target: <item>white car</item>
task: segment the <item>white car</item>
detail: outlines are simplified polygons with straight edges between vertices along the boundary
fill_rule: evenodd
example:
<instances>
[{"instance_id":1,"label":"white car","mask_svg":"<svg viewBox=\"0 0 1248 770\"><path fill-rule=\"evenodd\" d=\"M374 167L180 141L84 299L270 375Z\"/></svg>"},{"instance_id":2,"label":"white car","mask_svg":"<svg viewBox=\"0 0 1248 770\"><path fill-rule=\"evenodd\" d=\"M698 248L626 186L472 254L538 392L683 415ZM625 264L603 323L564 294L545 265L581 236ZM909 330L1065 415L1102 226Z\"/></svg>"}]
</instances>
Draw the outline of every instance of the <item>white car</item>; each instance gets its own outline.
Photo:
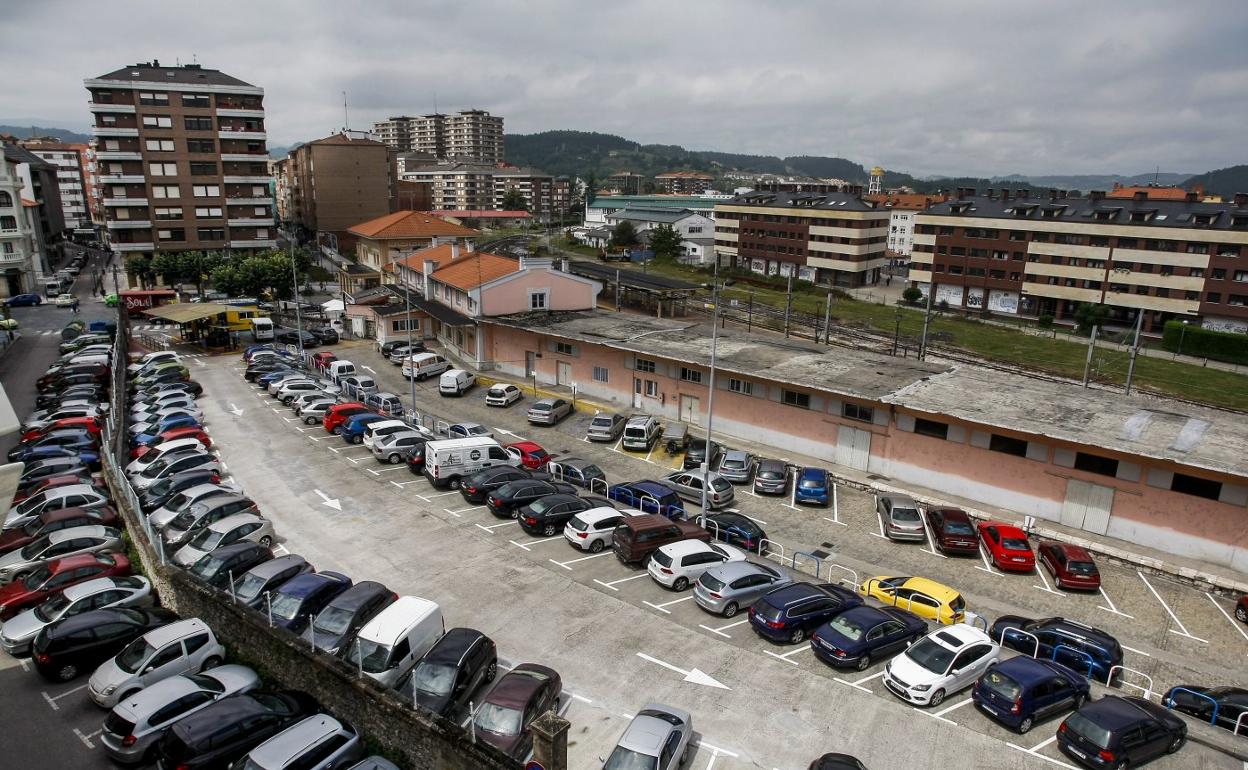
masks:
<instances>
[{"instance_id":1,"label":"white car","mask_svg":"<svg viewBox=\"0 0 1248 770\"><path fill-rule=\"evenodd\" d=\"M283 382L281 387L275 392L274 397L283 403L288 404L295 398L306 393L320 392L320 385L314 381L310 380L289 380Z\"/></svg>"},{"instance_id":2,"label":"white car","mask_svg":"<svg viewBox=\"0 0 1248 770\"><path fill-rule=\"evenodd\" d=\"M266 389L271 396L276 397L279 391L286 386L298 382L305 382L315 384L313 380L309 377L307 373L300 371L295 371L274 379L267 384Z\"/></svg>"},{"instance_id":3,"label":"white car","mask_svg":"<svg viewBox=\"0 0 1248 770\"><path fill-rule=\"evenodd\" d=\"M141 473L154 463L169 456L180 452L199 451L205 449L204 445L196 438L191 437L164 442L149 451L141 457L132 461L126 466L124 471L129 477Z\"/></svg>"},{"instance_id":4,"label":"white car","mask_svg":"<svg viewBox=\"0 0 1248 770\"><path fill-rule=\"evenodd\" d=\"M147 366L167 361L180 362L180 356L177 352L171 351L155 351L145 355L137 361L128 365L127 370L128 373L135 373Z\"/></svg>"},{"instance_id":5,"label":"white car","mask_svg":"<svg viewBox=\"0 0 1248 770\"><path fill-rule=\"evenodd\" d=\"M35 607L17 614L4 623L0 638L0 646L10 655L27 655L34 639L43 628L52 623L91 610L116 607L151 606L153 602L150 583L146 578L138 576L118 576L92 579L66 588L61 594L50 598Z\"/></svg>"},{"instance_id":6,"label":"white car","mask_svg":"<svg viewBox=\"0 0 1248 770\"><path fill-rule=\"evenodd\" d=\"M272 522L261 516L249 513L241 513L224 517L197 532L188 542L174 553L172 561L179 566L189 569L203 556L219 548L236 542L251 541L266 547L272 546L275 534Z\"/></svg>"},{"instance_id":7,"label":"white car","mask_svg":"<svg viewBox=\"0 0 1248 770\"><path fill-rule=\"evenodd\" d=\"M485 402L487 406L506 407L522 399L523 395L521 390L516 385L504 383L499 383L490 387L487 391L485 397Z\"/></svg>"},{"instance_id":8,"label":"white car","mask_svg":"<svg viewBox=\"0 0 1248 770\"><path fill-rule=\"evenodd\" d=\"M362 442L365 447L372 449L373 444L378 438L395 433L416 430L403 420L392 419L390 420L381 420L368 424L363 431Z\"/></svg>"},{"instance_id":9,"label":"white car","mask_svg":"<svg viewBox=\"0 0 1248 770\"><path fill-rule=\"evenodd\" d=\"M64 293L57 296L54 301L57 307L71 307L76 300L75 295L66 293Z\"/></svg>"},{"instance_id":10,"label":"white car","mask_svg":"<svg viewBox=\"0 0 1248 770\"><path fill-rule=\"evenodd\" d=\"M412 447L425 443L429 439L421 433L415 430L406 430L391 433L374 439L371 450L377 460L382 463L399 464L405 459L407 451Z\"/></svg>"},{"instance_id":11,"label":"white car","mask_svg":"<svg viewBox=\"0 0 1248 770\"><path fill-rule=\"evenodd\" d=\"M88 682L88 696L96 705L110 709L122 700L129 698L141 690L169 677L206 671L222 664L226 651L218 641L210 628L198 617L168 624L151 630L127 644L120 652L97 667Z\"/></svg>"},{"instance_id":12,"label":"white car","mask_svg":"<svg viewBox=\"0 0 1248 770\"><path fill-rule=\"evenodd\" d=\"M709 569L731 561L746 561L746 553L732 546L721 543L707 543L696 540L684 540L662 546L654 552L646 567L652 579L659 584L677 591L683 591Z\"/></svg>"},{"instance_id":13,"label":"white car","mask_svg":"<svg viewBox=\"0 0 1248 770\"><path fill-rule=\"evenodd\" d=\"M628 516L644 515L640 510L632 509L619 510L608 506L601 506L577 513L566 524L563 533L566 540L577 549L597 553L612 546L614 529Z\"/></svg>"},{"instance_id":14,"label":"white car","mask_svg":"<svg viewBox=\"0 0 1248 770\"><path fill-rule=\"evenodd\" d=\"M914 643L886 664L883 679L887 689L911 704L937 706L948 696L973 685L988 667L1001 659L1001 647L984 632L973 626L960 623L941 627Z\"/></svg>"}]
</instances>

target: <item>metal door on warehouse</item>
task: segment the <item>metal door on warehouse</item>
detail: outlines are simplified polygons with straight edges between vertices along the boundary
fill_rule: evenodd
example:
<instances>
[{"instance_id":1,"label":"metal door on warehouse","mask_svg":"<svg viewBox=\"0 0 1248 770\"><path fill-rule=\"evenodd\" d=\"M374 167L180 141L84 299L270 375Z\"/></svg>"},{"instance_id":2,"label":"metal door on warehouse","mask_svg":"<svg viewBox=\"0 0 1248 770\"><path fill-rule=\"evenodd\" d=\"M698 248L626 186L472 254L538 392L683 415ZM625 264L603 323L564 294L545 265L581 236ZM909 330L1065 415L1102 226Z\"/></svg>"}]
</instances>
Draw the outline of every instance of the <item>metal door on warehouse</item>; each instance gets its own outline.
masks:
<instances>
[{"instance_id":1,"label":"metal door on warehouse","mask_svg":"<svg viewBox=\"0 0 1248 770\"><path fill-rule=\"evenodd\" d=\"M570 363L561 361L556 363L556 385L567 386L572 384L571 367Z\"/></svg>"},{"instance_id":2,"label":"metal door on warehouse","mask_svg":"<svg viewBox=\"0 0 1248 770\"><path fill-rule=\"evenodd\" d=\"M684 394L680 394L680 419L691 424L700 424L700 400L698 397Z\"/></svg>"},{"instance_id":3,"label":"metal door on warehouse","mask_svg":"<svg viewBox=\"0 0 1248 770\"><path fill-rule=\"evenodd\" d=\"M837 433L836 462L841 465L863 471L867 471L870 454L871 432L847 426L838 426Z\"/></svg>"},{"instance_id":4,"label":"metal door on warehouse","mask_svg":"<svg viewBox=\"0 0 1248 770\"><path fill-rule=\"evenodd\" d=\"M1112 510L1115 489L1072 478L1068 479L1066 494L1061 513L1060 523L1066 526L1078 528L1097 534L1106 534Z\"/></svg>"}]
</instances>

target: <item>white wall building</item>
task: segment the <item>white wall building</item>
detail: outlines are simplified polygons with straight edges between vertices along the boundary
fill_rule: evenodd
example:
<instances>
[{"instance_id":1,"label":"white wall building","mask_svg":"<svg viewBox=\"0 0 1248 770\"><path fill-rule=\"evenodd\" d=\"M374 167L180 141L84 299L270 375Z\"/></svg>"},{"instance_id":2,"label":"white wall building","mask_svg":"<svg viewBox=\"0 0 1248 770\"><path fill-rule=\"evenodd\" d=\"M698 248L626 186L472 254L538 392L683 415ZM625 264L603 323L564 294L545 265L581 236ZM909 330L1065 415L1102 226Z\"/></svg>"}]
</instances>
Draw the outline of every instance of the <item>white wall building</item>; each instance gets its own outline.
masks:
<instances>
[{"instance_id":1,"label":"white wall building","mask_svg":"<svg viewBox=\"0 0 1248 770\"><path fill-rule=\"evenodd\" d=\"M19 168L21 164L7 157L0 156L0 241L0 296L8 297L23 293L38 291L36 267L38 263L38 227L32 220L33 207L23 206L22 191L24 184Z\"/></svg>"},{"instance_id":2,"label":"white wall building","mask_svg":"<svg viewBox=\"0 0 1248 770\"><path fill-rule=\"evenodd\" d=\"M889 233L887 243L888 250L908 258L912 254L913 246L914 220L917 212L912 210L902 210L894 208L890 214Z\"/></svg>"},{"instance_id":3,"label":"white wall building","mask_svg":"<svg viewBox=\"0 0 1248 770\"><path fill-rule=\"evenodd\" d=\"M81 234L91 234L93 230L87 196L84 162L85 146L62 142L54 139L36 138L21 142L23 147L40 158L56 167L56 176L65 226Z\"/></svg>"},{"instance_id":4,"label":"white wall building","mask_svg":"<svg viewBox=\"0 0 1248 770\"><path fill-rule=\"evenodd\" d=\"M614 227L622 221L630 221L638 232L652 230L664 225L669 225L684 239L695 239L714 238L715 222L711 217L687 209L643 208L638 207L612 212L606 216L607 227Z\"/></svg>"}]
</instances>

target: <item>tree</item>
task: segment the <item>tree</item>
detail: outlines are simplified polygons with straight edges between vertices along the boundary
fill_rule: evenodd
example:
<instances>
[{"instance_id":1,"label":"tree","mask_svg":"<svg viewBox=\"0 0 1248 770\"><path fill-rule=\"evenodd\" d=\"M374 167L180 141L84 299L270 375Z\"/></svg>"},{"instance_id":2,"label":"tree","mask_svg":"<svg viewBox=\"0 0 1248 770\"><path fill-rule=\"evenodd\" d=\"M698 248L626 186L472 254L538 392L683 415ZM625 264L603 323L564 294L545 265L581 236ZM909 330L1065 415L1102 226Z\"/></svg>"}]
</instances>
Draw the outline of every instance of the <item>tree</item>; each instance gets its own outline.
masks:
<instances>
[{"instance_id":1,"label":"tree","mask_svg":"<svg viewBox=\"0 0 1248 770\"><path fill-rule=\"evenodd\" d=\"M640 242L635 228L631 222L625 220L620 222L613 228L611 240L613 246L625 248L635 246Z\"/></svg>"},{"instance_id":2,"label":"tree","mask_svg":"<svg viewBox=\"0 0 1248 770\"><path fill-rule=\"evenodd\" d=\"M512 211L517 211L521 210L528 211L528 204L522 192L517 188L511 188L506 191L502 200L501 206L503 210Z\"/></svg>"},{"instance_id":3,"label":"tree","mask_svg":"<svg viewBox=\"0 0 1248 770\"><path fill-rule=\"evenodd\" d=\"M911 286L905 289L902 293L902 298L908 305L917 305L923 295L922 291L916 287Z\"/></svg>"},{"instance_id":4,"label":"tree","mask_svg":"<svg viewBox=\"0 0 1248 770\"><path fill-rule=\"evenodd\" d=\"M651 231L649 243L657 258L674 259L681 253L682 236L669 225L663 224Z\"/></svg>"},{"instance_id":5,"label":"tree","mask_svg":"<svg viewBox=\"0 0 1248 770\"><path fill-rule=\"evenodd\" d=\"M145 254L136 254L127 258L125 263L128 274L138 280L142 289L147 289L155 281L156 275L152 265L152 257Z\"/></svg>"},{"instance_id":6,"label":"tree","mask_svg":"<svg viewBox=\"0 0 1248 770\"><path fill-rule=\"evenodd\" d=\"M150 269L161 281L165 285L171 288L176 288L181 282L182 272L181 255L173 252L159 252L150 259Z\"/></svg>"},{"instance_id":7,"label":"tree","mask_svg":"<svg viewBox=\"0 0 1248 770\"><path fill-rule=\"evenodd\" d=\"M1076 329L1079 334L1090 334L1093 326L1103 326L1110 313L1109 307L1102 304L1080 303L1075 311Z\"/></svg>"}]
</instances>

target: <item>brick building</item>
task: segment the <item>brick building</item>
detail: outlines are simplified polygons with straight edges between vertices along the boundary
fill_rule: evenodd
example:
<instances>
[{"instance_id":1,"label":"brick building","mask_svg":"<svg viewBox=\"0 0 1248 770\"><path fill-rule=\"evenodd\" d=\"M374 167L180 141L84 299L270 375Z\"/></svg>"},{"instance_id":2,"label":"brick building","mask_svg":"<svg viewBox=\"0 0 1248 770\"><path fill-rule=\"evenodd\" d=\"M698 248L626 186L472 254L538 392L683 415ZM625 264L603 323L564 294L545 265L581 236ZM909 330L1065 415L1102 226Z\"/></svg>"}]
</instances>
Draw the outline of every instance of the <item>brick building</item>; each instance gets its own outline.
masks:
<instances>
[{"instance_id":1,"label":"brick building","mask_svg":"<svg viewBox=\"0 0 1248 770\"><path fill-rule=\"evenodd\" d=\"M354 238L349 229L356 225L379 217L397 210L397 193L392 150L382 143L343 132L307 143L289 152L286 168L286 184L289 191L288 218L308 235L323 233L333 235L340 253L350 253L354 247Z\"/></svg>"},{"instance_id":2,"label":"brick building","mask_svg":"<svg viewBox=\"0 0 1248 770\"><path fill-rule=\"evenodd\" d=\"M657 191L670 194L693 195L705 192L710 189L714 181L713 176L696 172L677 171L659 174L654 177Z\"/></svg>"}]
</instances>

